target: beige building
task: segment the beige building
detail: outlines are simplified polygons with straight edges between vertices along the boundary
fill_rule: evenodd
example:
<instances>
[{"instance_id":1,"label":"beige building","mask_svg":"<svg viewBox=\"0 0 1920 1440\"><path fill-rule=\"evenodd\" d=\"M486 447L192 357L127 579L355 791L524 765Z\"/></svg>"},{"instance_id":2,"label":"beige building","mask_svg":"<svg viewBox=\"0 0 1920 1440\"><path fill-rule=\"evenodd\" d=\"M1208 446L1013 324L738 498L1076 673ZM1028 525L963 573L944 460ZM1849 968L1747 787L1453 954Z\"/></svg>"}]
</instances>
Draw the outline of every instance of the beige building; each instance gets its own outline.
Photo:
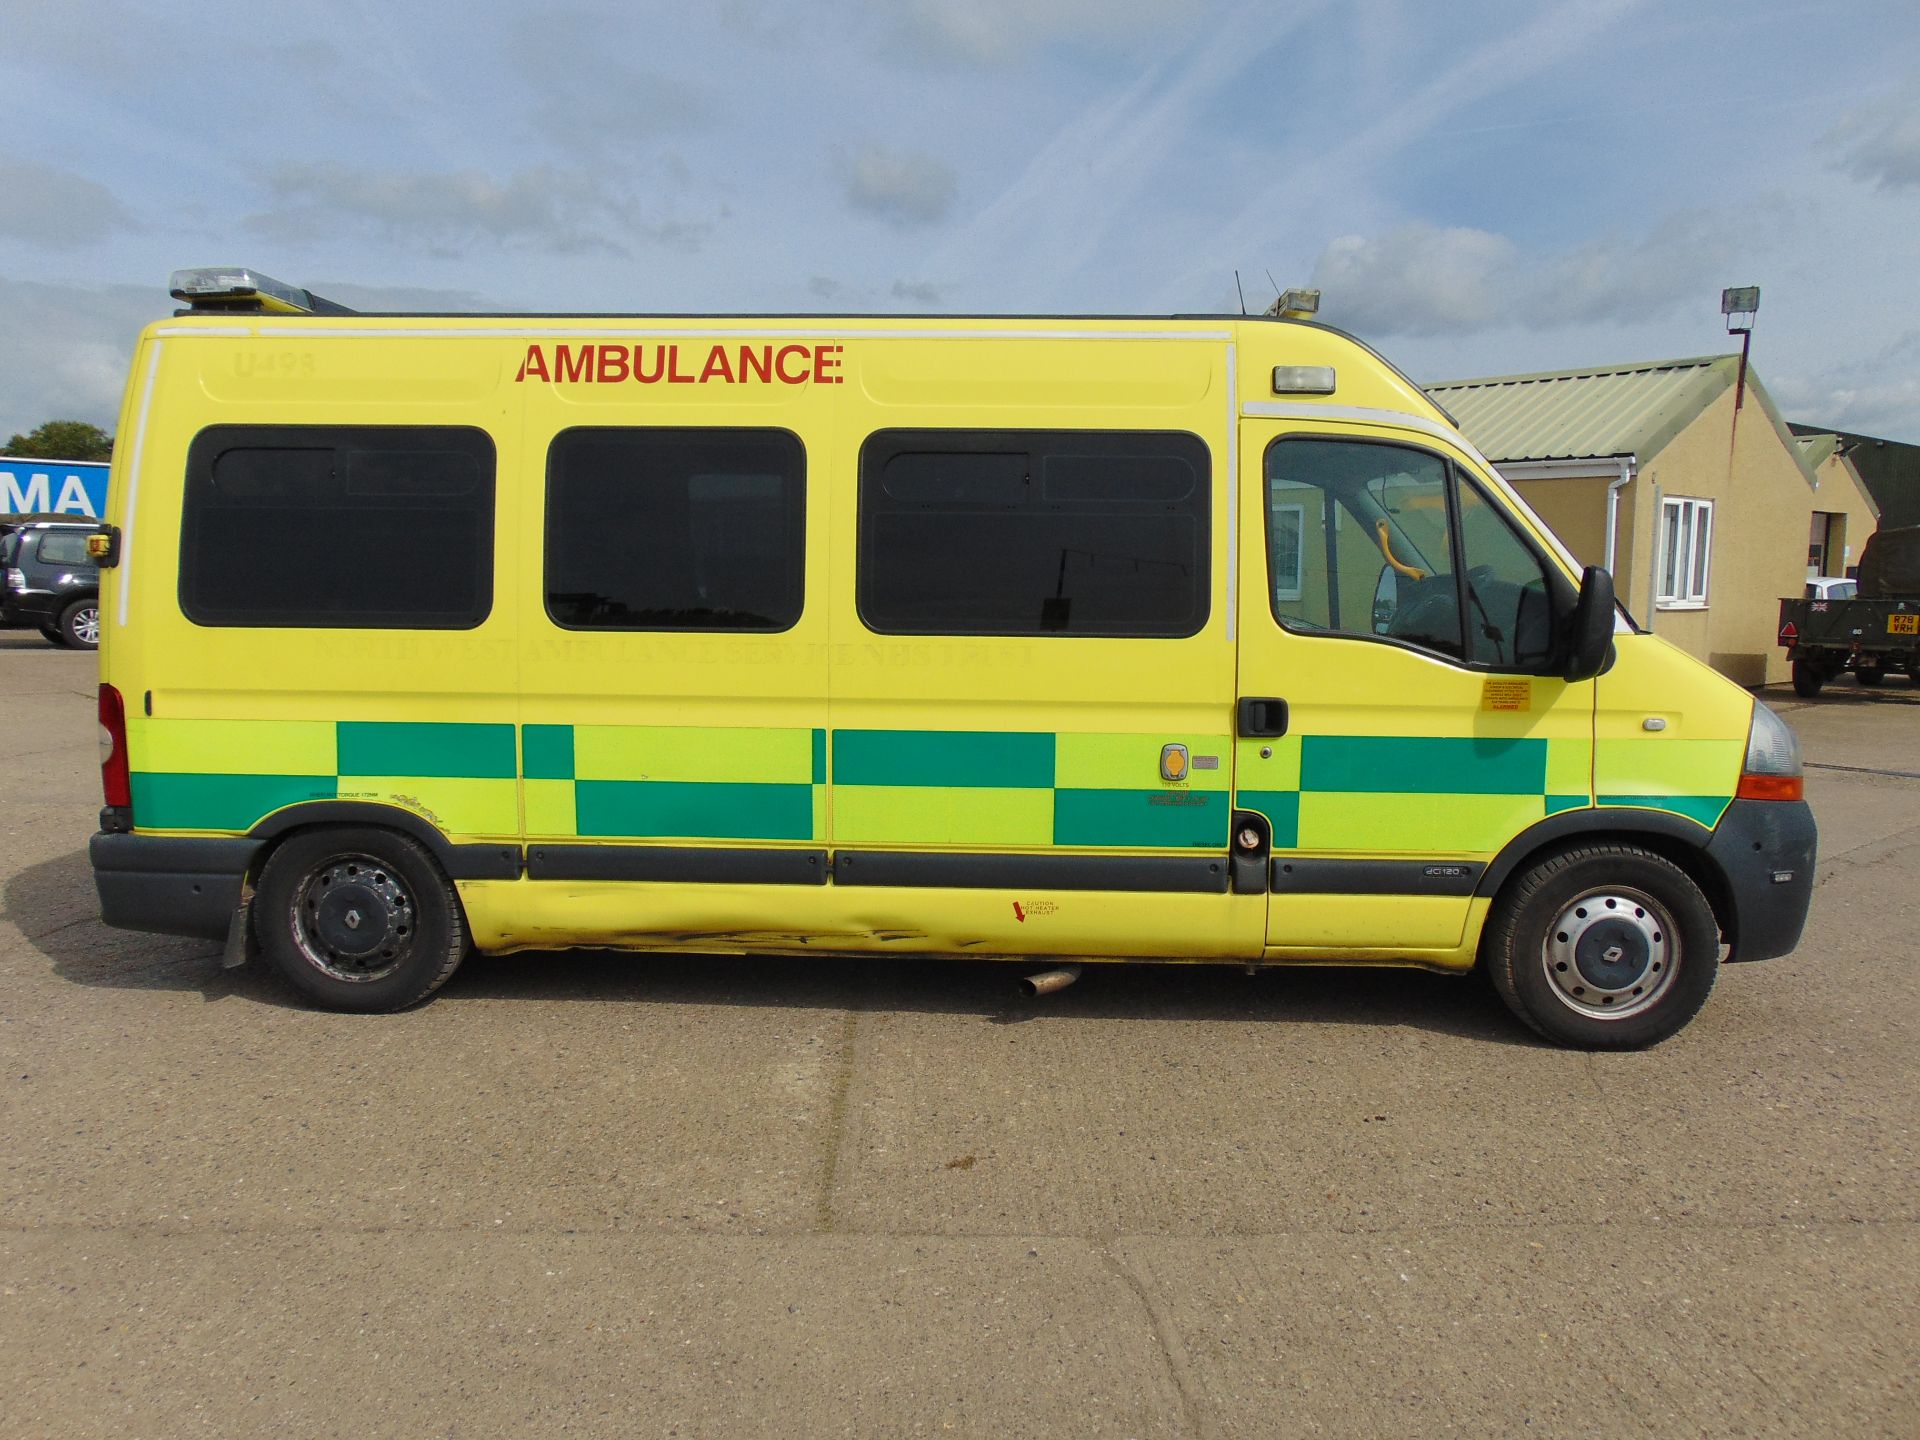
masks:
<instances>
[{"instance_id":1,"label":"beige building","mask_svg":"<svg viewBox=\"0 0 1920 1440\"><path fill-rule=\"evenodd\" d=\"M1814 455L1792 435L1751 368L1738 391L1738 355L1447 382L1427 389L1584 563L1605 566L1614 573L1618 597L1639 622L1746 686L1785 681L1789 668L1775 640L1779 598L1804 592L1811 536L1819 523L1824 567L1833 542L1836 515L1842 563L1854 563L1873 522L1857 476L1819 474Z\"/></svg>"},{"instance_id":2,"label":"beige building","mask_svg":"<svg viewBox=\"0 0 1920 1440\"><path fill-rule=\"evenodd\" d=\"M1817 499L1810 529L1807 573L1809 580L1818 576L1844 577L1855 572L1867 537L1877 526L1880 510L1847 452L1841 437L1833 434L1805 434L1797 436L1804 460L1817 479Z\"/></svg>"}]
</instances>

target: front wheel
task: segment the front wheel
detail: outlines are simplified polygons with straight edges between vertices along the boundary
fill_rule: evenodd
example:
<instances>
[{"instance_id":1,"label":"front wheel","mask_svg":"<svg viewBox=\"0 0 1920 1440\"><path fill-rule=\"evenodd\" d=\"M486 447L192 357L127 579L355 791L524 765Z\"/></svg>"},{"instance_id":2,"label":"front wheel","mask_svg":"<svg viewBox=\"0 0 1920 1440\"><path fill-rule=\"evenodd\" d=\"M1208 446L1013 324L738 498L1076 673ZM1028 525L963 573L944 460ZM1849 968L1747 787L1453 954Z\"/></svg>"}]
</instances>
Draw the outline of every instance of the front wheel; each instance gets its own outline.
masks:
<instances>
[{"instance_id":1,"label":"front wheel","mask_svg":"<svg viewBox=\"0 0 1920 1440\"><path fill-rule=\"evenodd\" d=\"M1798 659L1792 662L1792 682L1795 693L1802 698L1814 698L1824 685L1825 673L1815 661Z\"/></svg>"},{"instance_id":2,"label":"front wheel","mask_svg":"<svg viewBox=\"0 0 1920 1440\"><path fill-rule=\"evenodd\" d=\"M1490 915L1481 953L1492 981L1509 1008L1538 1033L1561 1044L1592 1049L1631 1049L1653 1045L1678 1031L1699 1011L1715 983L1719 962L1719 930L1709 902L1685 873L1658 854L1630 845L1597 845L1564 851L1545 859L1508 881Z\"/></svg>"},{"instance_id":3,"label":"front wheel","mask_svg":"<svg viewBox=\"0 0 1920 1440\"><path fill-rule=\"evenodd\" d=\"M252 903L252 921L265 958L292 987L321 1008L368 1013L402 1010L427 998L450 977L468 951L468 936L459 897L431 855L419 843L399 833L371 827L340 827L297 833L269 856Z\"/></svg>"}]
</instances>

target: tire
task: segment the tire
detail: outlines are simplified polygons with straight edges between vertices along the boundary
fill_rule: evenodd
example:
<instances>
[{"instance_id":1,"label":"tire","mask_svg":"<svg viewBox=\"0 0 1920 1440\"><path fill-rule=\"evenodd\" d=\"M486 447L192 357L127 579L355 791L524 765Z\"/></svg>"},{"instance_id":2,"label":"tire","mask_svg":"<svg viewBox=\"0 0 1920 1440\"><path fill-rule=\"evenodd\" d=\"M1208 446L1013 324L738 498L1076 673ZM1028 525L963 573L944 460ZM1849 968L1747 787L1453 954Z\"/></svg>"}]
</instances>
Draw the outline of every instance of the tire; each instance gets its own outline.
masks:
<instances>
[{"instance_id":1,"label":"tire","mask_svg":"<svg viewBox=\"0 0 1920 1440\"><path fill-rule=\"evenodd\" d=\"M48 642L57 645L65 645L63 634L57 625L46 625L38 627L39 631Z\"/></svg>"},{"instance_id":2,"label":"tire","mask_svg":"<svg viewBox=\"0 0 1920 1440\"><path fill-rule=\"evenodd\" d=\"M100 627L97 597L86 597L70 603L62 613L57 626L59 642L69 648L93 650L98 648Z\"/></svg>"},{"instance_id":3,"label":"tire","mask_svg":"<svg viewBox=\"0 0 1920 1440\"><path fill-rule=\"evenodd\" d=\"M1881 666L1856 664L1854 672L1856 680L1860 685L1868 687L1877 687L1884 681L1886 673Z\"/></svg>"},{"instance_id":4,"label":"tire","mask_svg":"<svg viewBox=\"0 0 1920 1440\"><path fill-rule=\"evenodd\" d=\"M252 923L262 951L274 970L310 1003L329 1010L376 1013L401 1010L425 1000L450 978L470 948L465 918L457 893L429 852L410 837L375 827L331 827L296 833L271 854L261 874L251 908Z\"/></svg>"},{"instance_id":5,"label":"tire","mask_svg":"<svg viewBox=\"0 0 1920 1440\"><path fill-rule=\"evenodd\" d=\"M1795 659L1791 668L1793 689L1797 695L1803 698L1814 698L1824 685L1825 675L1819 664L1811 660Z\"/></svg>"},{"instance_id":6,"label":"tire","mask_svg":"<svg viewBox=\"0 0 1920 1440\"><path fill-rule=\"evenodd\" d=\"M1719 967L1719 930L1710 904L1686 873L1657 854L1632 845L1606 844L1564 850L1511 877L1494 905L1482 944L1482 959L1500 996L1519 1018L1545 1038L1574 1048L1615 1050L1643 1048L1667 1038L1689 1023L1711 993Z\"/></svg>"}]
</instances>

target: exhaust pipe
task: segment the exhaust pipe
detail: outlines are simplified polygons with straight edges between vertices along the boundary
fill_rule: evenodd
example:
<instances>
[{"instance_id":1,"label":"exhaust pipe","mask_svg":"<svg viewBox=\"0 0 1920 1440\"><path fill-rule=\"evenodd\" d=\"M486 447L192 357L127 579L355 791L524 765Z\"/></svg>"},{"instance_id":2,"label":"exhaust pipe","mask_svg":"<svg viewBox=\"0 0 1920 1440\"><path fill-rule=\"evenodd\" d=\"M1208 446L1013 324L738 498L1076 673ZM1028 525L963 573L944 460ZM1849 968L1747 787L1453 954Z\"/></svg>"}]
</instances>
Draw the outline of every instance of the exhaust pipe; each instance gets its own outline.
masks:
<instances>
[{"instance_id":1,"label":"exhaust pipe","mask_svg":"<svg viewBox=\"0 0 1920 1440\"><path fill-rule=\"evenodd\" d=\"M1037 973L1024 978L1020 983L1021 993L1028 998L1058 992L1074 983L1079 977L1083 968L1079 965L1071 965Z\"/></svg>"}]
</instances>

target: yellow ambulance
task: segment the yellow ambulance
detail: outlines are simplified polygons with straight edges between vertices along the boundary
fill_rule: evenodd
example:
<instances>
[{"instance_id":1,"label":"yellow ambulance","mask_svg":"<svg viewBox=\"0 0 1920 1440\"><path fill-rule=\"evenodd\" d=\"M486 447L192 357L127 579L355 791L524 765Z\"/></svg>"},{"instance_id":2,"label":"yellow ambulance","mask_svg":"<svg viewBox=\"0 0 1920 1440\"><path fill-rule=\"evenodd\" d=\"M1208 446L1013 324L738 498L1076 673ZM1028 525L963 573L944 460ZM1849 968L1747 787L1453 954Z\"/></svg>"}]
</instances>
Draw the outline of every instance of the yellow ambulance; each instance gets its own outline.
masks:
<instances>
[{"instance_id":1,"label":"yellow ambulance","mask_svg":"<svg viewBox=\"0 0 1920 1440\"><path fill-rule=\"evenodd\" d=\"M614 946L636 950L1292 964L1353 963L1486 971L1520 1019L1560 1043L1636 1047L1672 1034L1702 1006L1722 962L1784 955L1800 938L1816 846L1792 731L1749 694L1632 623L1602 570L1583 570L1423 391L1352 337L1300 318L369 315L240 269L177 272L178 311L139 338L99 535L104 813L90 853L109 924L226 939L231 960L257 952L313 1004L367 1012L413 1005L442 985L466 953Z\"/></svg>"}]
</instances>

